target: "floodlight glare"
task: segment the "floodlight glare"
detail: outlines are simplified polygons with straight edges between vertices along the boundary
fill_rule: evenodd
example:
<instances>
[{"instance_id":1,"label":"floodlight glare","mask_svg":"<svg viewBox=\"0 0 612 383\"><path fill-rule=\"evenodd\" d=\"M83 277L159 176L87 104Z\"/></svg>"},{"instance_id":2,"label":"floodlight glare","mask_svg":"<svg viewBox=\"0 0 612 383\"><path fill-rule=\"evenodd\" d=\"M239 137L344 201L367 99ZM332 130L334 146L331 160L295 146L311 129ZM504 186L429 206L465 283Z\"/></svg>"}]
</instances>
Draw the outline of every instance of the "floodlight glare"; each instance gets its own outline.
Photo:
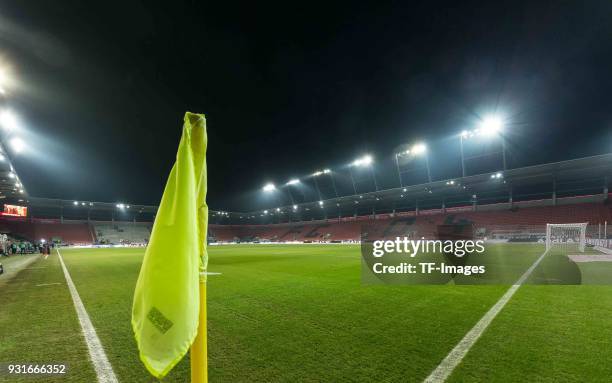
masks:
<instances>
[{"instance_id":1,"label":"floodlight glare","mask_svg":"<svg viewBox=\"0 0 612 383\"><path fill-rule=\"evenodd\" d=\"M411 152L416 155L422 154L426 152L427 148L425 144L423 143L417 143L412 147Z\"/></svg>"},{"instance_id":2,"label":"floodlight glare","mask_svg":"<svg viewBox=\"0 0 612 383\"><path fill-rule=\"evenodd\" d=\"M0 123L5 130L9 131L13 130L17 128L17 119L13 112L9 110L5 110L0 113Z\"/></svg>"},{"instance_id":3,"label":"floodlight glare","mask_svg":"<svg viewBox=\"0 0 612 383\"><path fill-rule=\"evenodd\" d=\"M16 137L10 140L10 144L13 150L17 153L18 153L22 152L25 147L25 143L20 138Z\"/></svg>"},{"instance_id":4,"label":"floodlight glare","mask_svg":"<svg viewBox=\"0 0 612 383\"><path fill-rule=\"evenodd\" d=\"M461 133L461 137L463 138L467 138L469 136L469 132L467 130L463 130Z\"/></svg>"},{"instance_id":5,"label":"floodlight glare","mask_svg":"<svg viewBox=\"0 0 612 383\"><path fill-rule=\"evenodd\" d=\"M300 180L298 179L293 179L289 180L286 184L287 185L292 185L300 183Z\"/></svg>"},{"instance_id":6,"label":"floodlight glare","mask_svg":"<svg viewBox=\"0 0 612 383\"><path fill-rule=\"evenodd\" d=\"M322 201L320 201L318 202L320 206L323 206L324 202Z\"/></svg>"},{"instance_id":7,"label":"floodlight glare","mask_svg":"<svg viewBox=\"0 0 612 383\"><path fill-rule=\"evenodd\" d=\"M268 210L264 210L263 214L264 212L264 214L268 214Z\"/></svg>"},{"instance_id":8,"label":"floodlight glare","mask_svg":"<svg viewBox=\"0 0 612 383\"><path fill-rule=\"evenodd\" d=\"M276 211L279 212L280 212L280 208L276 208Z\"/></svg>"},{"instance_id":9,"label":"floodlight glare","mask_svg":"<svg viewBox=\"0 0 612 383\"><path fill-rule=\"evenodd\" d=\"M331 171L330 169L324 169L323 172L324 174L328 174L332 172Z\"/></svg>"},{"instance_id":10,"label":"floodlight glare","mask_svg":"<svg viewBox=\"0 0 612 383\"><path fill-rule=\"evenodd\" d=\"M263 187L263 191L266 192L271 192L275 190L276 188L274 184L272 183L268 183Z\"/></svg>"},{"instance_id":11,"label":"floodlight glare","mask_svg":"<svg viewBox=\"0 0 612 383\"><path fill-rule=\"evenodd\" d=\"M486 116L482 121L479 128L480 133L485 136L491 136L496 134L500 132L503 128L503 120L498 116L493 115L489 116Z\"/></svg>"},{"instance_id":12,"label":"floodlight glare","mask_svg":"<svg viewBox=\"0 0 612 383\"><path fill-rule=\"evenodd\" d=\"M74 205L78 205L78 201L74 201L73 204Z\"/></svg>"},{"instance_id":13,"label":"floodlight glare","mask_svg":"<svg viewBox=\"0 0 612 383\"><path fill-rule=\"evenodd\" d=\"M293 205L293 210L297 210L298 208L298 206L297 205Z\"/></svg>"},{"instance_id":14,"label":"floodlight glare","mask_svg":"<svg viewBox=\"0 0 612 383\"><path fill-rule=\"evenodd\" d=\"M373 161L373 157L370 155L366 155L362 157L357 159L353 162L353 166L366 166L370 165Z\"/></svg>"},{"instance_id":15,"label":"floodlight glare","mask_svg":"<svg viewBox=\"0 0 612 383\"><path fill-rule=\"evenodd\" d=\"M319 176L324 173L321 171L317 171L312 174L312 175L316 177L317 176Z\"/></svg>"},{"instance_id":16,"label":"floodlight glare","mask_svg":"<svg viewBox=\"0 0 612 383\"><path fill-rule=\"evenodd\" d=\"M116 207L120 209L124 209L125 207L126 206L122 203L118 203L117 205L116 203Z\"/></svg>"}]
</instances>

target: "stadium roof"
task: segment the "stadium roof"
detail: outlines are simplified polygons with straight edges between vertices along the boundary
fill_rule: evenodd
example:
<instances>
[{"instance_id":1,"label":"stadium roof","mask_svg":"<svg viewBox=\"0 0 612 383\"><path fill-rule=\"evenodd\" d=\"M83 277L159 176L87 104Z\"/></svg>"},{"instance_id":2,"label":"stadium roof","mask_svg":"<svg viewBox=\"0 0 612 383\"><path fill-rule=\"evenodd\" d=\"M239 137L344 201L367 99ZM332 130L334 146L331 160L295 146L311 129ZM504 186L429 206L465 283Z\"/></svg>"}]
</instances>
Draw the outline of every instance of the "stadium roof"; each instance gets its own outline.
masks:
<instances>
[{"instance_id":1,"label":"stadium roof","mask_svg":"<svg viewBox=\"0 0 612 383\"><path fill-rule=\"evenodd\" d=\"M210 223L260 223L294 221L370 214L433 208L460 206L489 203L507 202L511 195L514 201L544 198L551 198L553 191L558 197L566 196L602 193L603 189L609 185L612 168L612 154L595 156L508 170L503 172L493 172L402 187L323 200L245 212L210 211ZM137 205L125 203L111 203L40 198L30 197L27 201L31 215L40 218L52 218L61 216L68 219L121 220L140 220L149 221L153 219L158 207L151 205Z\"/></svg>"}]
</instances>

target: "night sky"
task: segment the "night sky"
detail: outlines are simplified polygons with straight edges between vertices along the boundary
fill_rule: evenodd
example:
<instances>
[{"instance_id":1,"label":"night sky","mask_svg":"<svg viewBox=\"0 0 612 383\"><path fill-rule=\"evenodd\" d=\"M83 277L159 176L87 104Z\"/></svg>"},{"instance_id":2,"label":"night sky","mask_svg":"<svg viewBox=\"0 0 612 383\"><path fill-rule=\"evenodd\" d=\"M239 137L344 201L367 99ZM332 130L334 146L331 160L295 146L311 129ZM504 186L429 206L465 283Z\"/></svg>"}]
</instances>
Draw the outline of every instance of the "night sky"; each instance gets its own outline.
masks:
<instances>
[{"instance_id":1,"label":"night sky","mask_svg":"<svg viewBox=\"0 0 612 383\"><path fill-rule=\"evenodd\" d=\"M260 202L261 186L269 180L279 184L326 167L338 169L364 153L373 154L381 188L398 186L391 156L401 145L421 140L428 142L433 179L444 179L460 175L457 133L474 128L481 117L492 112L505 116L510 167L567 159L612 151L612 4L609 0L577 2L472 2L410 1L362 3L309 2L266 5L261 2L200 1L160 3L127 1L118 2L48 1L0 1L0 65L9 66L15 79L5 103L19 116L28 146L13 162L31 196L139 204L157 204L175 156L185 110L207 114L208 124L209 205L214 209L252 211Z\"/></svg>"}]
</instances>

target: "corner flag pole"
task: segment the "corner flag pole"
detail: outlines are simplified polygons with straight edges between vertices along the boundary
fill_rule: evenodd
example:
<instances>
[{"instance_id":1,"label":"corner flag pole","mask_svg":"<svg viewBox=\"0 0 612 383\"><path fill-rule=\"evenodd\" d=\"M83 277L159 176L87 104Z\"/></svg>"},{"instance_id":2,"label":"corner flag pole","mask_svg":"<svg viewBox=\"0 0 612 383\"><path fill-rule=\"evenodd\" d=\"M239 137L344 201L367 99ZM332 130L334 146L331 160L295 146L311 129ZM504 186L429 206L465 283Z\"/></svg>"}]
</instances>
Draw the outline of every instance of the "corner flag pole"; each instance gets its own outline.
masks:
<instances>
[{"instance_id":1,"label":"corner flag pole","mask_svg":"<svg viewBox=\"0 0 612 383\"><path fill-rule=\"evenodd\" d=\"M206 274L201 272L199 283L200 300L199 305L199 321L198 332L194 341L191 347L191 352L190 356L191 362L191 383L208 383L207 362L207 329L206 286Z\"/></svg>"}]
</instances>

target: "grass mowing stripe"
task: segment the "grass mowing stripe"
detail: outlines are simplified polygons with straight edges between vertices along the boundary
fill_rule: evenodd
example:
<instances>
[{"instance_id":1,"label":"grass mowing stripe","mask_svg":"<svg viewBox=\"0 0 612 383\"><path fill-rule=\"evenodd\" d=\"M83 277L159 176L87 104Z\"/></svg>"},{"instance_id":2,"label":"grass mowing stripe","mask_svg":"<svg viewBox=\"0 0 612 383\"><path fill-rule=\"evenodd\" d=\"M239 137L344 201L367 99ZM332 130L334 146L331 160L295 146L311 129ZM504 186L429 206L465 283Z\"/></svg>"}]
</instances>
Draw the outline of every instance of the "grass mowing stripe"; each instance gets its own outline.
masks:
<instances>
[{"instance_id":1,"label":"grass mowing stripe","mask_svg":"<svg viewBox=\"0 0 612 383\"><path fill-rule=\"evenodd\" d=\"M423 381L426 383L440 383L445 381L451 375L453 371L469 351L496 316L504 307L523 283L527 280L534 270L542 260L548 251L544 251L538 258L512 286L508 290L500 299L478 322L453 349L428 377Z\"/></svg>"},{"instance_id":2,"label":"grass mowing stripe","mask_svg":"<svg viewBox=\"0 0 612 383\"><path fill-rule=\"evenodd\" d=\"M103 383L118 383L117 379L110 364L99 339L88 315L67 269L64 263L59 249L56 249L60 262L77 314L79 321L93 365L97 375L98 382Z\"/></svg>"}]
</instances>

